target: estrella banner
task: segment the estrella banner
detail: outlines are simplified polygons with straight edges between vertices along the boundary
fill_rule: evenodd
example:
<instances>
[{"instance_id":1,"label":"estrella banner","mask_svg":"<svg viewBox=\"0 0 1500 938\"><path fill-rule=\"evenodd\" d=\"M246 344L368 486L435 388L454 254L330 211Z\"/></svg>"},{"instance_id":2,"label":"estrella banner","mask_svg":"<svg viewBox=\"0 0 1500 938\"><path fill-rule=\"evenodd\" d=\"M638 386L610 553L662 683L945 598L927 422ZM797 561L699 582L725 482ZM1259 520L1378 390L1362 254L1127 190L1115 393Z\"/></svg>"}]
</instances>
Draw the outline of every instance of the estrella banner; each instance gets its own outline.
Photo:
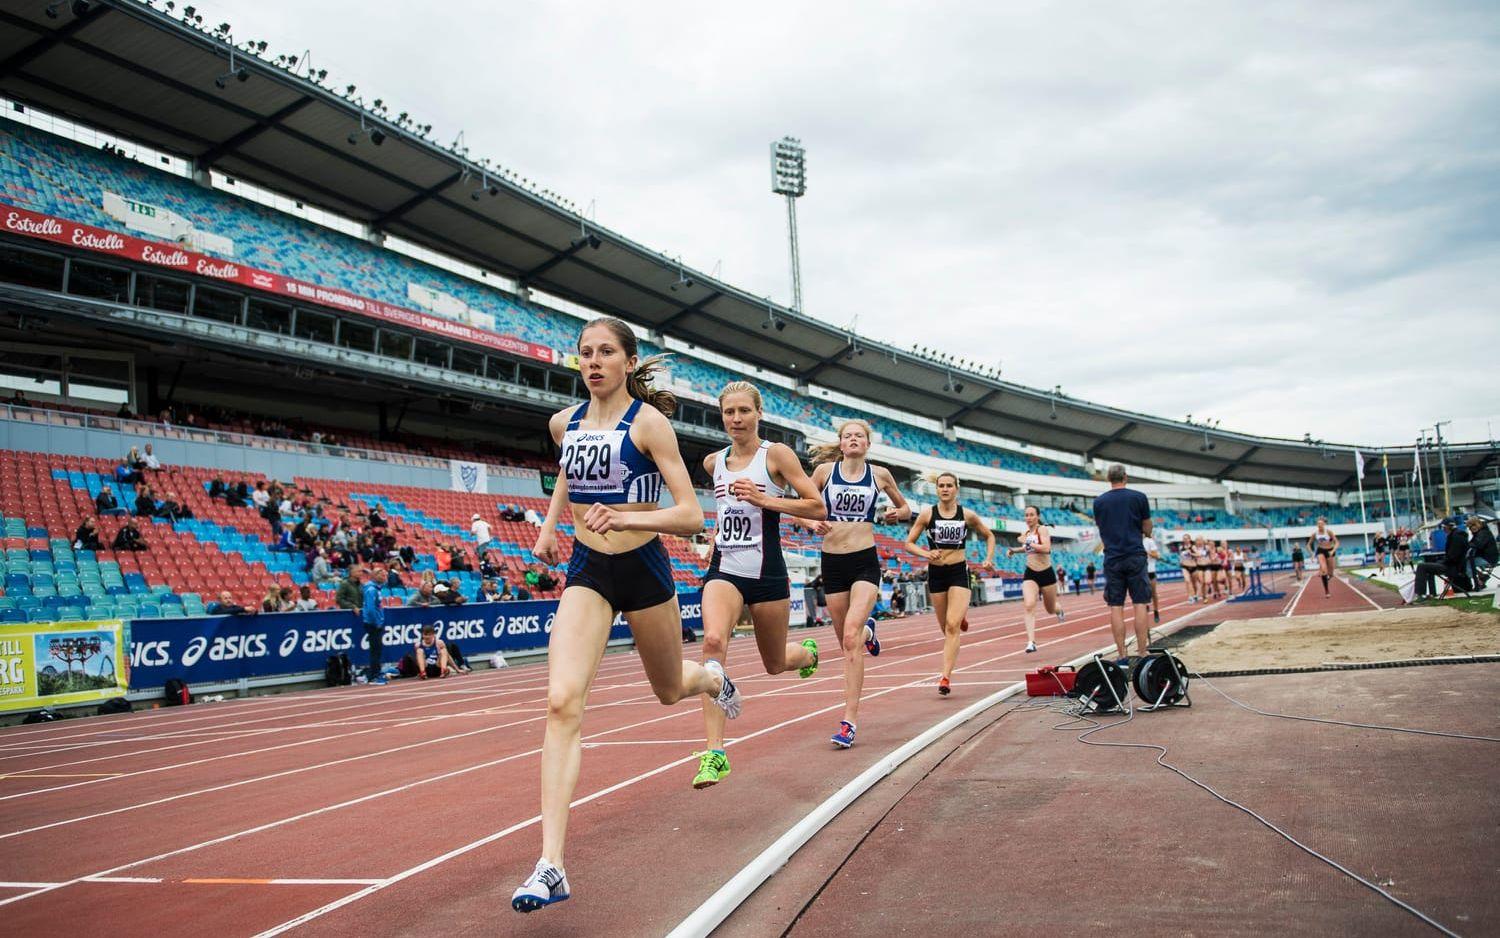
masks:
<instances>
[{"instance_id":1,"label":"estrella banner","mask_svg":"<svg viewBox=\"0 0 1500 938\"><path fill-rule=\"evenodd\" d=\"M253 678L324 671L328 656L346 652L357 668L368 662L369 645L365 629L354 612L338 611L134 620L130 632L130 667L136 688L158 687L174 676L192 685L218 683ZM498 650L507 654L546 647L558 606L556 599L524 602L476 603L446 607L395 607L387 609L382 638L384 663L394 664L415 645L423 625L433 624L444 641L456 642L466 657L486 656ZM678 595L684 625L701 631L701 593L695 592ZM630 632L622 617L616 617L610 640L629 638Z\"/></svg>"},{"instance_id":2,"label":"estrella banner","mask_svg":"<svg viewBox=\"0 0 1500 938\"><path fill-rule=\"evenodd\" d=\"M131 642L129 625L119 620L97 620L81 622L18 624L0 626L0 711L6 711L85 703L123 695L129 687L129 659L125 656Z\"/></svg>"}]
</instances>

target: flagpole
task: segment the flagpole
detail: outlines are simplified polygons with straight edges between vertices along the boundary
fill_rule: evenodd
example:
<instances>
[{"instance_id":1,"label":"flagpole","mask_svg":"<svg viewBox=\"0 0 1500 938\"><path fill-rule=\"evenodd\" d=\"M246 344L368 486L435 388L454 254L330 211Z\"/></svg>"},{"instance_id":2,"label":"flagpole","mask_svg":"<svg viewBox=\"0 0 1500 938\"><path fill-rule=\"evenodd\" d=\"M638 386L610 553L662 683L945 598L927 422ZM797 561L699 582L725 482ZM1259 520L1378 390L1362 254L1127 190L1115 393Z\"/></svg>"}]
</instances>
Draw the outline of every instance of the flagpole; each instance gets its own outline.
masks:
<instances>
[{"instance_id":1,"label":"flagpole","mask_svg":"<svg viewBox=\"0 0 1500 938\"><path fill-rule=\"evenodd\" d=\"M1388 498L1388 504L1391 520L1391 526L1393 530L1399 526L1397 521L1389 474L1389 454L1382 454L1382 465L1386 490Z\"/></svg>"},{"instance_id":2,"label":"flagpole","mask_svg":"<svg viewBox=\"0 0 1500 938\"><path fill-rule=\"evenodd\" d=\"M1419 498L1421 505L1421 517L1419 523L1419 528L1426 524L1427 516L1427 504L1425 498L1425 488L1421 464L1420 440L1414 448L1414 471L1419 491Z\"/></svg>"},{"instance_id":3,"label":"flagpole","mask_svg":"<svg viewBox=\"0 0 1500 938\"><path fill-rule=\"evenodd\" d=\"M1367 525L1367 515L1362 482L1364 475L1364 460L1362 454L1356 449L1353 455L1356 463L1356 475L1360 504L1362 525ZM1364 544L1364 551L1367 556L1370 550L1369 534L1367 529L1362 532Z\"/></svg>"}]
</instances>

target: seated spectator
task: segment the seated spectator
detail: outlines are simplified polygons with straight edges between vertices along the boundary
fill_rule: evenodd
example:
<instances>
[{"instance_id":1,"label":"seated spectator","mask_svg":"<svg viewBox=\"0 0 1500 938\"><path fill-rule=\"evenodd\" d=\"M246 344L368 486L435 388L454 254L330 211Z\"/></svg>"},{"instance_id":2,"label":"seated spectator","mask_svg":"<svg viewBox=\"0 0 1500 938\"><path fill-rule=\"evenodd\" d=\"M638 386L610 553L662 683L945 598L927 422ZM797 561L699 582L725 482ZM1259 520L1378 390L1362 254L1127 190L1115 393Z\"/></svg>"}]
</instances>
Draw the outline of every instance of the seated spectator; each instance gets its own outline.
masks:
<instances>
[{"instance_id":1,"label":"seated spectator","mask_svg":"<svg viewBox=\"0 0 1500 938\"><path fill-rule=\"evenodd\" d=\"M1470 534L1467 556L1467 573L1473 589L1481 589L1485 586L1490 570L1500 563L1500 551L1497 547L1496 539L1485 520L1476 515L1469 518L1467 524Z\"/></svg>"},{"instance_id":2,"label":"seated spectator","mask_svg":"<svg viewBox=\"0 0 1500 938\"><path fill-rule=\"evenodd\" d=\"M444 545L439 545L435 552L435 558L438 572L448 572L452 567L452 554L449 548Z\"/></svg>"},{"instance_id":3,"label":"seated spectator","mask_svg":"<svg viewBox=\"0 0 1500 938\"><path fill-rule=\"evenodd\" d=\"M210 499L218 499L225 498L230 491L221 477L216 476L210 483L208 491Z\"/></svg>"},{"instance_id":4,"label":"seated spectator","mask_svg":"<svg viewBox=\"0 0 1500 938\"><path fill-rule=\"evenodd\" d=\"M528 508L523 515L523 520L530 524L539 528L543 525L545 518L534 509Z\"/></svg>"},{"instance_id":5,"label":"seated spectator","mask_svg":"<svg viewBox=\"0 0 1500 938\"><path fill-rule=\"evenodd\" d=\"M300 551L305 552L312 550L316 544L317 536L317 529L310 514L304 514L292 528L292 538Z\"/></svg>"},{"instance_id":6,"label":"seated spectator","mask_svg":"<svg viewBox=\"0 0 1500 938\"><path fill-rule=\"evenodd\" d=\"M111 487L102 487L95 501L96 514L105 515L117 515L126 514L125 509L120 506Z\"/></svg>"},{"instance_id":7,"label":"seated spectator","mask_svg":"<svg viewBox=\"0 0 1500 938\"><path fill-rule=\"evenodd\" d=\"M294 552L296 547L291 538L290 532L284 527L278 524L274 529L277 533L274 541L268 549L274 552Z\"/></svg>"},{"instance_id":8,"label":"seated spectator","mask_svg":"<svg viewBox=\"0 0 1500 938\"><path fill-rule=\"evenodd\" d=\"M539 588L540 568L536 563L528 566L524 574L523 579L525 584L530 587Z\"/></svg>"},{"instance_id":9,"label":"seated spectator","mask_svg":"<svg viewBox=\"0 0 1500 938\"><path fill-rule=\"evenodd\" d=\"M1435 585L1435 579L1440 576L1447 580L1451 586L1460 590L1468 590L1467 564L1469 541L1467 533L1458 527L1457 518L1450 517L1442 519L1441 530L1445 535L1443 560L1439 562L1426 561L1416 564L1415 601L1441 596Z\"/></svg>"},{"instance_id":10,"label":"seated spectator","mask_svg":"<svg viewBox=\"0 0 1500 938\"><path fill-rule=\"evenodd\" d=\"M557 587L557 581L550 571L544 568L539 571L536 585L541 591L551 591Z\"/></svg>"},{"instance_id":11,"label":"seated spectator","mask_svg":"<svg viewBox=\"0 0 1500 938\"><path fill-rule=\"evenodd\" d=\"M248 493L251 504L264 516L266 508L271 502L271 497L264 480L256 480L253 492Z\"/></svg>"},{"instance_id":12,"label":"seated spectator","mask_svg":"<svg viewBox=\"0 0 1500 938\"><path fill-rule=\"evenodd\" d=\"M388 526L387 522L380 510L378 506L371 506L367 514L367 526L371 528L384 528Z\"/></svg>"},{"instance_id":13,"label":"seated spectator","mask_svg":"<svg viewBox=\"0 0 1500 938\"><path fill-rule=\"evenodd\" d=\"M362 583L363 571L358 566L351 566L346 578L340 582L335 593L335 604L337 608L359 612L363 606L362 591Z\"/></svg>"},{"instance_id":14,"label":"seated spectator","mask_svg":"<svg viewBox=\"0 0 1500 938\"><path fill-rule=\"evenodd\" d=\"M333 580L335 576L332 566L329 561L326 550L319 545L316 550L309 572L311 579L316 583L321 583Z\"/></svg>"},{"instance_id":15,"label":"seated spectator","mask_svg":"<svg viewBox=\"0 0 1500 938\"><path fill-rule=\"evenodd\" d=\"M9 403L15 406L26 407L30 407L31 403L26 397L24 391L17 389L10 399Z\"/></svg>"},{"instance_id":16,"label":"seated spectator","mask_svg":"<svg viewBox=\"0 0 1500 938\"><path fill-rule=\"evenodd\" d=\"M153 444L147 443L144 448L144 452L141 458L142 468L147 471L162 471L162 465L160 461L153 451Z\"/></svg>"},{"instance_id":17,"label":"seated spectator","mask_svg":"<svg viewBox=\"0 0 1500 938\"><path fill-rule=\"evenodd\" d=\"M246 615L253 614L252 610L235 603L231 591L223 590L216 601L210 602L205 608L205 613L209 615Z\"/></svg>"},{"instance_id":18,"label":"seated spectator","mask_svg":"<svg viewBox=\"0 0 1500 938\"><path fill-rule=\"evenodd\" d=\"M525 515L516 504L509 504L502 510L500 515L503 520L509 522L519 522L525 520Z\"/></svg>"},{"instance_id":19,"label":"seated spectator","mask_svg":"<svg viewBox=\"0 0 1500 938\"><path fill-rule=\"evenodd\" d=\"M500 567L496 565L490 552L485 552L480 558L480 563L479 572L483 578L492 579L498 579L503 575Z\"/></svg>"},{"instance_id":20,"label":"seated spectator","mask_svg":"<svg viewBox=\"0 0 1500 938\"><path fill-rule=\"evenodd\" d=\"M103 549L97 528L92 518L85 518L76 530L73 545L74 550L82 550L99 551Z\"/></svg>"},{"instance_id":21,"label":"seated spectator","mask_svg":"<svg viewBox=\"0 0 1500 938\"><path fill-rule=\"evenodd\" d=\"M149 549L140 531L131 520L127 520L117 534L112 543L112 549L116 551L126 550L131 551L144 551Z\"/></svg>"},{"instance_id":22,"label":"seated spectator","mask_svg":"<svg viewBox=\"0 0 1500 938\"><path fill-rule=\"evenodd\" d=\"M463 605L466 601L460 590L460 581L457 577L444 582L440 581L435 585L434 594L443 605Z\"/></svg>"},{"instance_id":23,"label":"seated spectator","mask_svg":"<svg viewBox=\"0 0 1500 938\"><path fill-rule=\"evenodd\" d=\"M531 592L523 585L518 585L515 590L515 601L529 601L533 598Z\"/></svg>"},{"instance_id":24,"label":"seated spectator","mask_svg":"<svg viewBox=\"0 0 1500 938\"><path fill-rule=\"evenodd\" d=\"M441 602L435 594L433 584L424 582L418 587L418 591L409 598L407 605L415 607L429 607L437 605Z\"/></svg>"},{"instance_id":25,"label":"seated spectator","mask_svg":"<svg viewBox=\"0 0 1500 938\"><path fill-rule=\"evenodd\" d=\"M388 573L386 582L387 588L393 591L405 590L405 583L396 569L388 569Z\"/></svg>"},{"instance_id":26,"label":"seated spectator","mask_svg":"<svg viewBox=\"0 0 1500 938\"><path fill-rule=\"evenodd\" d=\"M478 592L475 597L476 602L499 602L504 600L502 592L496 585L493 579L485 578L482 581Z\"/></svg>"},{"instance_id":27,"label":"seated spectator","mask_svg":"<svg viewBox=\"0 0 1500 938\"><path fill-rule=\"evenodd\" d=\"M149 486L142 485L138 488L135 506L133 513L136 517L154 517L157 509L157 502L154 495Z\"/></svg>"},{"instance_id":28,"label":"seated spectator","mask_svg":"<svg viewBox=\"0 0 1500 938\"><path fill-rule=\"evenodd\" d=\"M250 499L248 486L243 480L225 488L224 497L226 507L245 507L250 504Z\"/></svg>"},{"instance_id":29,"label":"seated spectator","mask_svg":"<svg viewBox=\"0 0 1500 938\"><path fill-rule=\"evenodd\" d=\"M416 553L414 548L410 545L403 545L398 549L398 553L401 558L406 569L410 569L416 562Z\"/></svg>"},{"instance_id":30,"label":"seated spectator","mask_svg":"<svg viewBox=\"0 0 1500 938\"><path fill-rule=\"evenodd\" d=\"M450 559L449 570L457 572L471 572L473 568L469 561L465 550L459 545L453 545L449 547L450 553Z\"/></svg>"},{"instance_id":31,"label":"seated spectator","mask_svg":"<svg viewBox=\"0 0 1500 938\"><path fill-rule=\"evenodd\" d=\"M113 478L115 482L121 485L133 485L140 482L142 477L139 471L135 470L125 463L121 463L115 467L113 474Z\"/></svg>"},{"instance_id":32,"label":"seated spectator","mask_svg":"<svg viewBox=\"0 0 1500 938\"><path fill-rule=\"evenodd\" d=\"M154 516L174 522L180 519L189 519L193 517L191 510L177 500L176 492L168 492L165 498L158 505Z\"/></svg>"},{"instance_id":33,"label":"seated spectator","mask_svg":"<svg viewBox=\"0 0 1500 938\"><path fill-rule=\"evenodd\" d=\"M146 464L137 447L131 447L126 458L125 462L130 468L138 473L143 472L146 468Z\"/></svg>"},{"instance_id":34,"label":"seated spectator","mask_svg":"<svg viewBox=\"0 0 1500 938\"><path fill-rule=\"evenodd\" d=\"M313 589L311 585L304 584L300 588L300 593L294 603L294 609L297 611L314 611L319 608L319 604L313 593Z\"/></svg>"}]
</instances>

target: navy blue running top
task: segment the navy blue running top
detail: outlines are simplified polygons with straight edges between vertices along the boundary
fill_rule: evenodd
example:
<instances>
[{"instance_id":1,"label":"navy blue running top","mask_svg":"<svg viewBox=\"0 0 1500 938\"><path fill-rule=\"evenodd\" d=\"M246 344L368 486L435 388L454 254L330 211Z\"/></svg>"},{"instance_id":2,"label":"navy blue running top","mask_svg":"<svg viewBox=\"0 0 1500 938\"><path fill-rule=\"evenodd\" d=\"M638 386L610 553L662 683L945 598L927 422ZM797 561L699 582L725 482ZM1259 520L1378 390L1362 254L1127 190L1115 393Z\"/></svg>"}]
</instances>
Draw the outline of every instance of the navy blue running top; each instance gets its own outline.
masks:
<instances>
[{"instance_id":1,"label":"navy blue running top","mask_svg":"<svg viewBox=\"0 0 1500 938\"><path fill-rule=\"evenodd\" d=\"M864 474L856 481L848 481L841 474L841 461L834 463L828 480L823 490L823 496L827 510L827 520L831 522L874 522L878 490L871 465L866 462Z\"/></svg>"},{"instance_id":2,"label":"navy blue running top","mask_svg":"<svg viewBox=\"0 0 1500 938\"><path fill-rule=\"evenodd\" d=\"M579 504L603 503L608 505L659 502L662 486L661 475L655 463L639 451L631 439L629 431L643 403L638 399L633 401L615 428L611 430L584 430L578 425L587 414L589 402L580 405L567 423L559 465L566 484L570 503Z\"/></svg>"}]
</instances>

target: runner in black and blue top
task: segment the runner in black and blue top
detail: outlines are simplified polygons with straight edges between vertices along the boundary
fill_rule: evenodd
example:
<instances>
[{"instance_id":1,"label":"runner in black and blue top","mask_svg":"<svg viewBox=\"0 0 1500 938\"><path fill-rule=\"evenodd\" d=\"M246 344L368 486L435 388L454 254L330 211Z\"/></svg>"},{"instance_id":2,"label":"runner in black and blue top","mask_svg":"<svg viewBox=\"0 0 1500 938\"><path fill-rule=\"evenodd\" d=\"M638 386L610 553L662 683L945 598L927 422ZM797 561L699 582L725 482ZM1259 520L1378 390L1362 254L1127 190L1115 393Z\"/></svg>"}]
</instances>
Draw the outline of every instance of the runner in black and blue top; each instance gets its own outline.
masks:
<instances>
[{"instance_id":1,"label":"runner in black and blue top","mask_svg":"<svg viewBox=\"0 0 1500 938\"><path fill-rule=\"evenodd\" d=\"M904 546L907 552L928 561L928 588L933 608L944 636L942 667L938 688L940 695L947 696L950 692L966 614L971 597L966 545L971 532L986 540L986 555L982 566L988 571L994 572L995 535L975 512L961 506L957 500L959 485L956 475L944 471L935 479L939 503L923 509L914 521L907 535ZM923 548L916 542L925 532L929 547Z\"/></svg>"},{"instance_id":2,"label":"runner in black and blue top","mask_svg":"<svg viewBox=\"0 0 1500 938\"><path fill-rule=\"evenodd\" d=\"M780 519L782 514L816 520L827 515L818 491L792 448L759 439L758 429L762 413L761 395L755 385L739 380L726 385L719 395L721 418L732 445L708 455L702 465L713 478L717 512L713 552L703 588L704 664L723 664L727 657L729 637L744 608L750 609L756 641L766 672L773 675L796 669L803 678L810 677L818 668L818 645L812 638L795 645L787 643L790 609L789 581L781 544ZM711 787L731 772L724 744L725 713L706 700L703 705L707 745L701 754L692 786L699 789Z\"/></svg>"},{"instance_id":3,"label":"runner in black and blue top","mask_svg":"<svg viewBox=\"0 0 1500 938\"><path fill-rule=\"evenodd\" d=\"M881 515L885 524L910 520L912 513L888 469L865 461L872 440L869 425L861 419L847 419L840 425L837 442L812 449L812 459L816 466L812 478L822 492L828 519L803 524L823 538L821 558L823 581L830 615L846 659L845 676L846 702L844 716L831 742L842 749L853 745L864 671L861 643L871 655L878 655L880 648L871 614L878 599L881 569L874 539L877 494L885 491L892 504Z\"/></svg>"},{"instance_id":4,"label":"runner in black and blue top","mask_svg":"<svg viewBox=\"0 0 1500 938\"><path fill-rule=\"evenodd\" d=\"M669 560L658 534L695 535L703 529L703 515L667 415L676 409L675 395L650 385L658 360L639 361L637 343L629 327L619 319L603 318L586 323L578 339L579 369L591 395L585 404L556 413L548 426L561 451L560 474L533 552L539 560L554 565L563 557L556 533L566 505L571 509L574 543L565 586L549 638L548 712L541 762L542 855L530 877L513 893L512 908L525 913L568 898L571 891L562 865L566 826L581 759L580 727L585 705L617 611L625 616L650 685L661 703L669 705L695 695L708 695L732 718L739 714L740 696L723 670L683 659L680 615ZM664 486L674 502L665 510L656 504Z\"/></svg>"}]
</instances>

